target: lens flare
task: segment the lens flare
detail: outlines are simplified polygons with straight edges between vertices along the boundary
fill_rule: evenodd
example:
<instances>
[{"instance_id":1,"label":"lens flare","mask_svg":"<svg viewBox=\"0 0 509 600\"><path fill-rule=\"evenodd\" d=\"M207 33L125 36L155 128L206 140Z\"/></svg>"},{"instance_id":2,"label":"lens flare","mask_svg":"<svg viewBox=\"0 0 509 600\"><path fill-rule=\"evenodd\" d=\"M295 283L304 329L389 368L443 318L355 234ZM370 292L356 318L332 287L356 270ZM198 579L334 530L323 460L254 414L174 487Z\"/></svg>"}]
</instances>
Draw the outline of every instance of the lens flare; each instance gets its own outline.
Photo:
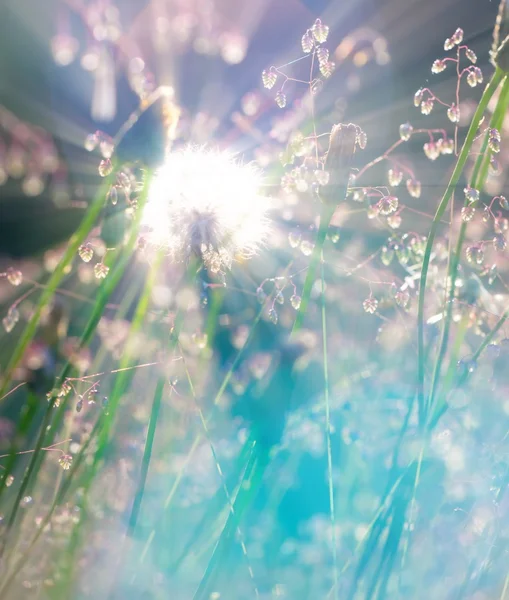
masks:
<instances>
[{"instance_id":1,"label":"lens flare","mask_svg":"<svg viewBox=\"0 0 509 600\"><path fill-rule=\"evenodd\" d=\"M235 259L252 257L265 241L268 229L268 198L261 193L262 181L260 170L252 164L244 164L231 153L203 147L186 146L169 154L165 163L156 174L143 215L143 224L148 232L147 241L151 246L166 248L170 258L177 262L187 261L193 254L202 258L209 269L216 273L229 268Z\"/></svg>"}]
</instances>

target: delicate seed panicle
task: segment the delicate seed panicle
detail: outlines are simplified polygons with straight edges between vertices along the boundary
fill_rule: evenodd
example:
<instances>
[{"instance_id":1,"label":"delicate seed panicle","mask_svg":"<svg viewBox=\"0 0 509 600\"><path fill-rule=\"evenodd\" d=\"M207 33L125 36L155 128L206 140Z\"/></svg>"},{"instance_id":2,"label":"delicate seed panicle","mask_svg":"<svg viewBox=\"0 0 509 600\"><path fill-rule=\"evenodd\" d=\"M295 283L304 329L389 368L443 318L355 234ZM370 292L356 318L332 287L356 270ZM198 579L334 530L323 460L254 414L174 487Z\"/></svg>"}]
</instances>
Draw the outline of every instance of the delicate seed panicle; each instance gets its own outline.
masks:
<instances>
[{"instance_id":1,"label":"delicate seed panicle","mask_svg":"<svg viewBox=\"0 0 509 600\"><path fill-rule=\"evenodd\" d=\"M463 222L467 222L471 221L474 216L475 212L475 208L472 206L463 206L461 210L461 217L463 221Z\"/></svg>"},{"instance_id":2,"label":"delicate seed panicle","mask_svg":"<svg viewBox=\"0 0 509 600\"><path fill-rule=\"evenodd\" d=\"M300 308L301 302L301 297L295 294L291 296L290 301L292 307L296 310L297 310Z\"/></svg>"},{"instance_id":3,"label":"delicate seed panicle","mask_svg":"<svg viewBox=\"0 0 509 600\"><path fill-rule=\"evenodd\" d=\"M14 286L20 286L23 280L23 275L21 271L12 267L9 267L6 272L6 276L9 283Z\"/></svg>"},{"instance_id":4,"label":"delicate seed panicle","mask_svg":"<svg viewBox=\"0 0 509 600\"><path fill-rule=\"evenodd\" d=\"M273 324L277 324L278 320L278 315L276 309L272 307L269 311L268 313L269 319Z\"/></svg>"},{"instance_id":5,"label":"delicate seed panicle","mask_svg":"<svg viewBox=\"0 0 509 600\"><path fill-rule=\"evenodd\" d=\"M411 197L418 198L421 196L421 182L417 180L412 179L408 179L406 183L407 189Z\"/></svg>"},{"instance_id":6,"label":"delicate seed panicle","mask_svg":"<svg viewBox=\"0 0 509 600\"><path fill-rule=\"evenodd\" d=\"M421 103L421 113L424 115L428 115L432 112L434 105L434 100L431 96Z\"/></svg>"},{"instance_id":7,"label":"delicate seed panicle","mask_svg":"<svg viewBox=\"0 0 509 600\"><path fill-rule=\"evenodd\" d=\"M402 220L401 214L398 212L393 214L392 214L387 217L387 224L393 229L397 229L401 226Z\"/></svg>"},{"instance_id":8,"label":"delicate seed panicle","mask_svg":"<svg viewBox=\"0 0 509 600\"><path fill-rule=\"evenodd\" d=\"M318 43L324 43L327 39L329 32L329 28L327 25L323 24L321 20L317 18L311 29L311 32L313 36Z\"/></svg>"},{"instance_id":9,"label":"delicate seed panicle","mask_svg":"<svg viewBox=\"0 0 509 600\"><path fill-rule=\"evenodd\" d=\"M385 266L389 266L392 262L394 258L395 254L395 252L393 248L388 246L383 246L381 252L380 257L381 261Z\"/></svg>"},{"instance_id":10,"label":"delicate seed panicle","mask_svg":"<svg viewBox=\"0 0 509 600\"><path fill-rule=\"evenodd\" d=\"M336 66L334 62L330 61L323 61L319 63L319 70L323 77L328 78L331 76Z\"/></svg>"},{"instance_id":11,"label":"delicate seed panicle","mask_svg":"<svg viewBox=\"0 0 509 600\"><path fill-rule=\"evenodd\" d=\"M356 143L362 151L366 148L367 144L367 135L365 131L361 130L357 132Z\"/></svg>"},{"instance_id":12,"label":"delicate seed panicle","mask_svg":"<svg viewBox=\"0 0 509 600\"><path fill-rule=\"evenodd\" d=\"M258 287L256 291L256 293L257 301L261 304L263 304L267 298L267 296L263 289L264 288Z\"/></svg>"},{"instance_id":13,"label":"delicate seed panicle","mask_svg":"<svg viewBox=\"0 0 509 600\"><path fill-rule=\"evenodd\" d=\"M450 155L454 153L454 141L453 139L445 138L440 138L437 142L437 146L439 150L439 152L443 155Z\"/></svg>"},{"instance_id":14,"label":"delicate seed panicle","mask_svg":"<svg viewBox=\"0 0 509 600\"><path fill-rule=\"evenodd\" d=\"M447 64L445 60L441 59L437 59L433 62L431 70L433 74L437 74L444 71L446 68Z\"/></svg>"},{"instance_id":15,"label":"delicate seed panicle","mask_svg":"<svg viewBox=\"0 0 509 600\"><path fill-rule=\"evenodd\" d=\"M466 186L464 189L465 199L470 203L474 203L478 201L479 199L479 190L476 189L469 186Z\"/></svg>"},{"instance_id":16,"label":"delicate seed panicle","mask_svg":"<svg viewBox=\"0 0 509 600\"><path fill-rule=\"evenodd\" d=\"M324 63L328 61L329 57L329 51L328 49L323 47L319 47L316 51L316 55L319 62L320 63Z\"/></svg>"},{"instance_id":17,"label":"delicate seed panicle","mask_svg":"<svg viewBox=\"0 0 509 600\"><path fill-rule=\"evenodd\" d=\"M408 291L406 290L398 290L395 295L395 300L399 307L406 308L409 306L410 300L410 295Z\"/></svg>"},{"instance_id":18,"label":"delicate seed panicle","mask_svg":"<svg viewBox=\"0 0 509 600\"><path fill-rule=\"evenodd\" d=\"M457 28L453 35L451 39L454 44L455 45L459 45L463 41L464 33L462 29L461 28Z\"/></svg>"},{"instance_id":19,"label":"delicate seed panicle","mask_svg":"<svg viewBox=\"0 0 509 600\"><path fill-rule=\"evenodd\" d=\"M12 331L19 320L20 316L19 312L16 307L11 306L8 311L6 316L2 320L2 324L7 334Z\"/></svg>"},{"instance_id":20,"label":"delicate seed panicle","mask_svg":"<svg viewBox=\"0 0 509 600\"><path fill-rule=\"evenodd\" d=\"M110 159L108 157L107 159L103 159L100 163L98 168L99 174L101 177L105 177L109 175L113 170L113 165Z\"/></svg>"},{"instance_id":21,"label":"delicate seed panicle","mask_svg":"<svg viewBox=\"0 0 509 600\"><path fill-rule=\"evenodd\" d=\"M86 263L90 262L93 256L94 252L92 247L90 243L86 243L82 245L78 248L78 253L81 259Z\"/></svg>"},{"instance_id":22,"label":"delicate seed panicle","mask_svg":"<svg viewBox=\"0 0 509 600\"><path fill-rule=\"evenodd\" d=\"M369 314L373 314L376 312L378 305L378 301L376 298L371 295L366 299L363 302L363 310Z\"/></svg>"},{"instance_id":23,"label":"delicate seed panicle","mask_svg":"<svg viewBox=\"0 0 509 600\"><path fill-rule=\"evenodd\" d=\"M418 90L417 91L414 95L414 106L417 107L422 103L424 94L424 90L422 88Z\"/></svg>"},{"instance_id":24,"label":"delicate seed panicle","mask_svg":"<svg viewBox=\"0 0 509 600\"><path fill-rule=\"evenodd\" d=\"M505 250L507 246L507 242L505 237L504 234L500 233L494 236L493 241L493 245L494 249L501 252Z\"/></svg>"},{"instance_id":25,"label":"delicate seed panicle","mask_svg":"<svg viewBox=\"0 0 509 600\"><path fill-rule=\"evenodd\" d=\"M467 77L467 83L471 88L476 87L478 84L477 78L475 72L472 70L468 72Z\"/></svg>"},{"instance_id":26,"label":"delicate seed panicle","mask_svg":"<svg viewBox=\"0 0 509 600\"><path fill-rule=\"evenodd\" d=\"M296 248L300 245L302 238L301 232L298 230L292 230L291 232L290 230L288 237L289 243L291 248Z\"/></svg>"},{"instance_id":27,"label":"delicate seed panicle","mask_svg":"<svg viewBox=\"0 0 509 600\"><path fill-rule=\"evenodd\" d=\"M403 172L399 169L396 167L394 167L388 170L388 179L389 185L394 187L399 186L403 178Z\"/></svg>"},{"instance_id":28,"label":"delicate seed panicle","mask_svg":"<svg viewBox=\"0 0 509 600\"><path fill-rule=\"evenodd\" d=\"M314 40L313 36L310 31L311 30L307 30L305 34L302 36L301 41L302 48L305 53L310 53L313 48L314 44Z\"/></svg>"},{"instance_id":29,"label":"delicate seed panicle","mask_svg":"<svg viewBox=\"0 0 509 600\"><path fill-rule=\"evenodd\" d=\"M287 100L286 96L283 92L279 91L276 95L275 100L279 108L283 108L286 106Z\"/></svg>"},{"instance_id":30,"label":"delicate seed panicle","mask_svg":"<svg viewBox=\"0 0 509 600\"><path fill-rule=\"evenodd\" d=\"M484 251L481 245L471 245L466 248L466 256L468 263L480 265L484 263Z\"/></svg>"},{"instance_id":31,"label":"delicate seed panicle","mask_svg":"<svg viewBox=\"0 0 509 600\"><path fill-rule=\"evenodd\" d=\"M72 462L73 459L71 455L67 454L62 454L59 459L59 464L62 468L64 470L68 470L71 468Z\"/></svg>"},{"instance_id":32,"label":"delicate seed panicle","mask_svg":"<svg viewBox=\"0 0 509 600\"><path fill-rule=\"evenodd\" d=\"M94 267L94 273L96 278L99 279L104 279L107 275L109 271L109 267L104 264L105 263L99 262L101 263L97 263Z\"/></svg>"},{"instance_id":33,"label":"delicate seed panicle","mask_svg":"<svg viewBox=\"0 0 509 600\"><path fill-rule=\"evenodd\" d=\"M317 182L319 185L323 186L328 184L330 178L330 174L326 171L321 169L319 170L315 170L314 174Z\"/></svg>"},{"instance_id":34,"label":"delicate seed panicle","mask_svg":"<svg viewBox=\"0 0 509 600\"><path fill-rule=\"evenodd\" d=\"M458 123L460 119L460 111L459 107L454 104L453 104L448 108L447 113L447 115L449 119L452 123Z\"/></svg>"},{"instance_id":35,"label":"delicate seed panicle","mask_svg":"<svg viewBox=\"0 0 509 600\"><path fill-rule=\"evenodd\" d=\"M277 74L274 70L270 70L268 71L264 70L262 73L262 82L265 88L268 89L272 89L274 86L277 80Z\"/></svg>"},{"instance_id":36,"label":"delicate seed panicle","mask_svg":"<svg viewBox=\"0 0 509 600\"><path fill-rule=\"evenodd\" d=\"M303 255L308 256L310 256L313 250L314 246L314 245L311 241L307 240L303 240L300 245L300 249Z\"/></svg>"},{"instance_id":37,"label":"delicate seed panicle","mask_svg":"<svg viewBox=\"0 0 509 600\"><path fill-rule=\"evenodd\" d=\"M440 154L440 150L436 143L429 141L431 142L426 142L423 147L425 155L427 156L427 158L433 161L437 159Z\"/></svg>"},{"instance_id":38,"label":"delicate seed panicle","mask_svg":"<svg viewBox=\"0 0 509 600\"><path fill-rule=\"evenodd\" d=\"M387 195L382 198L378 203L378 207L380 214L385 216L389 215L393 213L397 210L399 204L398 197L391 195Z\"/></svg>"},{"instance_id":39,"label":"delicate seed panicle","mask_svg":"<svg viewBox=\"0 0 509 600\"><path fill-rule=\"evenodd\" d=\"M477 61L477 57L474 51L469 48L466 48L465 53L466 56L471 63L475 64Z\"/></svg>"}]
</instances>

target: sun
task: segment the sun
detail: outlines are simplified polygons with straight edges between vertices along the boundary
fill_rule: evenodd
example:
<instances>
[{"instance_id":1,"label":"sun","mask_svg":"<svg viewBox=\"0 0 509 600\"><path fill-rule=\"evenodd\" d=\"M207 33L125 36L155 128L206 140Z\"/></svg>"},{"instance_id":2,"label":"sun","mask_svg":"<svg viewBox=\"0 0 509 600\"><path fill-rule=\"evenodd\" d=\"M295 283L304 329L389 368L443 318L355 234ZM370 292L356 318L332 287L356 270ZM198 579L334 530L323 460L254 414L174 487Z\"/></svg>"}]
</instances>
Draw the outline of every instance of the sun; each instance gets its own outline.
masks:
<instances>
[{"instance_id":1,"label":"sun","mask_svg":"<svg viewBox=\"0 0 509 600\"><path fill-rule=\"evenodd\" d=\"M263 184L262 173L253 163L244 163L230 152L199 146L186 145L169 153L164 164L156 173L149 192L148 201L143 213L142 224L148 233L147 240L152 246L165 248L169 257L176 262L187 261L193 254L202 258L211 272L218 272L229 267L236 258L250 258L263 244L267 237L269 222L268 218L269 198L262 193Z\"/></svg>"}]
</instances>

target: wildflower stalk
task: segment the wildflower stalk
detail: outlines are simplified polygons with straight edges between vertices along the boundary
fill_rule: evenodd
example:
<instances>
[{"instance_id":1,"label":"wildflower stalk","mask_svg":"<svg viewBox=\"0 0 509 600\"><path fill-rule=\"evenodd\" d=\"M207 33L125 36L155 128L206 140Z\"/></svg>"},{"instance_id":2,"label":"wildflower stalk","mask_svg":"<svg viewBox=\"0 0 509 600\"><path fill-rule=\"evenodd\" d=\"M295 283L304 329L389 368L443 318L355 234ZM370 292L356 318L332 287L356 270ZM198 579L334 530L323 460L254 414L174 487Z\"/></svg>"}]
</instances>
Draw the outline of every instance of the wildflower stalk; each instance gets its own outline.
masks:
<instances>
[{"instance_id":1,"label":"wildflower stalk","mask_svg":"<svg viewBox=\"0 0 509 600\"><path fill-rule=\"evenodd\" d=\"M427 406L427 413L432 410L440 378L442 365L447 351L454 301L457 275L468 223L462 221L455 250L450 265L448 280L449 280L449 290L444 321L444 325L440 347L435 365L431 389ZM487 175L489 164L489 153L486 152L488 144L489 132L487 132L479 155L476 160L470 182L470 187L480 190L483 188ZM505 77L498 101L490 122L490 128L501 130L509 101L509 78ZM464 206L468 205L467 199Z\"/></svg>"},{"instance_id":2,"label":"wildflower stalk","mask_svg":"<svg viewBox=\"0 0 509 600\"><path fill-rule=\"evenodd\" d=\"M11 578L7 577L2 587L0 587L0 595L7 590L12 582L11 580L15 575L23 566L33 548L39 539L45 528L50 521L57 507L62 503L73 483L75 488L80 487L80 481L75 481L77 477L78 469L82 464L86 456L88 449L99 430L100 423L100 419L97 419L92 430L86 439L79 452L74 456L71 467L66 476L57 488L51 506L40 524L32 540L15 565L11 570ZM57 430L60 428L66 408L66 404L62 402L49 428L46 436L46 440L53 440ZM123 318L135 296L133 291L137 293L137 289L133 285L132 292L128 292L122 301L119 310L117 314L117 318ZM102 346L94 362L97 366L101 364L106 350ZM103 286L107 281L110 285L115 273L112 273L103 284Z\"/></svg>"},{"instance_id":3,"label":"wildflower stalk","mask_svg":"<svg viewBox=\"0 0 509 600\"><path fill-rule=\"evenodd\" d=\"M133 225L129 239L121 253L119 261L113 270L103 282L97 293L97 297L92 314L80 340L79 349L84 348L90 340L103 314L105 306L124 273L138 237L138 228L142 212L140 207L137 213L136 219ZM32 456L24 475L14 502L11 513L6 525L8 533L13 525L21 502L36 466L39 462L42 449L44 447L48 428L50 424L54 405L57 397L54 393L50 400L43 420ZM59 380L63 382L69 375L73 367L69 361L63 367ZM146 198L150 177L148 172L145 182L144 194L142 196ZM0 556L3 552L7 542L7 534L5 534L0 552ZM103 201L101 196L101 207ZM143 207L143 198L141 203Z\"/></svg>"},{"instance_id":4,"label":"wildflower stalk","mask_svg":"<svg viewBox=\"0 0 509 600\"><path fill-rule=\"evenodd\" d=\"M189 554L192 548L197 545L199 541L203 536L207 536L207 523L216 520L215 516L220 513L223 506L224 489L218 489L218 490L208 505L202 517L194 529L192 534L177 558L171 568L172 573L176 572L182 563ZM244 477L244 472L251 469L252 460L255 456L254 448L256 444L251 435L244 444L240 454L236 460L237 465L244 465L240 471L242 481ZM240 476L237 470L232 476L229 476L225 483L228 489L234 489L233 497L237 496L239 484L235 480Z\"/></svg>"},{"instance_id":5,"label":"wildflower stalk","mask_svg":"<svg viewBox=\"0 0 509 600\"><path fill-rule=\"evenodd\" d=\"M509 307L501 316L494 327L484 338L482 342L471 358L473 362L477 361L482 353L486 348L490 344L509 317ZM441 417L446 412L448 404L445 400L438 404L430 421L429 429L432 429ZM468 371L464 371L460 377L455 387L458 388L464 385L468 377Z\"/></svg>"},{"instance_id":6,"label":"wildflower stalk","mask_svg":"<svg viewBox=\"0 0 509 600\"><path fill-rule=\"evenodd\" d=\"M82 447L81 451L73 461L67 477L62 482L57 492L50 508L40 524L34 536L14 566L7 573L0 587L0 597L4 597L12 584L16 576L23 567L30 553L40 538L46 527L50 522L52 516L57 507L62 503L69 490L74 479L86 456L86 453L99 428L100 422L99 418L95 424L93 429Z\"/></svg>"},{"instance_id":7,"label":"wildflower stalk","mask_svg":"<svg viewBox=\"0 0 509 600\"><path fill-rule=\"evenodd\" d=\"M221 534L216 544L211 558L208 563L206 570L194 595L192 600L204 600L209 597L208 592L214 576L217 572L217 568L226 552L228 551L230 539L236 530L246 510L251 503L252 497L259 489L263 480L263 476L269 463L269 458L268 453L264 450L258 449L254 454L253 460L244 474L244 479L239 488L238 493L234 500L233 505Z\"/></svg>"},{"instance_id":8,"label":"wildflower stalk","mask_svg":"<svg viewBox=\"0 0 509 600\"><path fill-rule=\"evenodd\" d=\"M302 328L304 318L309 302L313 285L315 281L316 271L321 257L329 226L336 207L329 205L322 206L319 228L310 262L308 267L305 281L301 297L301 302L292 330L292 335Z\"/></svg>"},{"instance_id":9,"label":"wildflower stalk","mask_svg":"<svg viewBox=\"0 0 509 600\"><path fill-rule=\"evenodd\" d=\"M132 360L131 352L125 351L119 366L120 371L115 381L108 403L108 413L103 415L97 437L97 445L91 466L84 478L83 489L83 494L80 505L82 517L79 526L73 530L67 554L68 564L73 568L72 558L79 544L80 536L80 529L84 526L88 496L93 482L105 455L110 441L110 434L113 423L116 416L119 403L122 396L129 387L133 377L133 370L127 370ZM137 305L130 330L129 336L126 344L128 349L133 338L141 329L147 312L152 291L155 281L155 276L163 256L162 250L151 267L148 277ZM67 581L70 585L72 578L72 574L68 573Z\"/></svg>"},{"instance_id":10,"label":"wildflower stalk","mask_svg":"<svg viewBox=\"0 0 509 600\"><path fill-rule=\"evenodd\" d=\"M325 293L325 279L323 250L321 253L321 282L322 308L321 312L322 322L323 369L324 383L324 396L325 406L326 428L327 462L329 497L329 506L331 526L331 536L333 567L334 599L338 600L338 581L339 577L338 572L335 521L334 487L332 476L332 455L331 432L329 389L328 360L327 337L326 302Z\"/></svg>"},{"instance_id":11,"label":"wildflower stalk","mask_svg":"<svg viewBox=\"0 0 509 600\"><path fill-rule=\"evenodd\" d=\"M132 536L136 527L143 498L148 471L151 458L157 423L159 415L163 393L165 385L165 378L161 377L158 382L153 398L149 424L140 473L136 492L128 524L127 537Z\"/></svg>"},{"instance_id":12,"label":"wildflower stalk","mask_svg":"<svg viewBox=\"0 0 509 600\"><path fill-rule=\"evenodd\" d=\"M95 199L87 211L82 222L75 233L71 237L64 255L52 274L43 290L31 317L24 330L13 352L10 360L3 374L3 380L0 385L0 399L4 396L13 374L35 334L44 308L50 301L66 273L67 268L75 257L79 247L84 241L94 226L103 207L107 191L111 183L109 178L101 187Z\"/></svg>"},{"instance_id":13,"label":"wildflower stalk","mask_svg":"<svg viewBox=\"0 0 509 600\"><path fill-rule=\"evenodd\" d=\"M432 249L442 216L447 208L461 176L473 144L482 117L492 96L505 76L506 75L498 66L490 81L486 87L472 119L466 138L461 150L449 183L434 216L428 236L422 264L418 306L418 387L419 421L422 427L425 421L426 411L424 393L425 365L424 354L424 319L425 297L427 278Z\"/></svg>"}]
</instances>

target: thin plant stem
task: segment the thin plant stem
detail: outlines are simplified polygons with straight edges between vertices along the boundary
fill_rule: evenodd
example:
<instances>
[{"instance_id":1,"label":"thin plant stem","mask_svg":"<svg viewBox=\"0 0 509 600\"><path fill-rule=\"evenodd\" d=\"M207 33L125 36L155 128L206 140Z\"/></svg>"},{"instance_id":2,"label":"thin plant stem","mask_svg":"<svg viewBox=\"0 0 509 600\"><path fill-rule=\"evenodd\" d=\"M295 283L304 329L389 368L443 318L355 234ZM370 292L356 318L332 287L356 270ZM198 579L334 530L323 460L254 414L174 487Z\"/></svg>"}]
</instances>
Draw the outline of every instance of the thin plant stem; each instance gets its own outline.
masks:
<instances>
[{"instance_id":1,"label":"thin plant stem","mask_svg":"<svg viewBox=\"0 0 509 600\"><path fill-rule=\"evenodd\" d=\"M432 249L442 217L456 188L466 163L481 120L491 98L505 76L504 72L498 67L486 87L472 119L466 138L461 150L449 183L435 214L428 236L422 264L418 305L418 384L417 388L419 412L419 422L423 427L425 419L425 408L424 389L425 367L424 354L425 350L424 337L424 314L427 278Z\"/></svg>"},{"instance_id":2,"label":"thin plant stem","mask_svg":"<svg viewBox=\"0 0 509 600\"><path fill-rule=\"evenodd\" d=\"M322 328L323 371L324 383L324 391L326 431L328 485L329 497L329 505L331 528L332 557L333 565L334 599L338 600L338 594L339 588L338 584L339 576L338 571L335 520L334 488L332 476L332 455L329 387L328 361L327 338L326 300L325 295L325 279L323 250L321 253L321 284L322 306L321 312Z\"/></svg>"},{"instance_id":3,"label":"thin plant stem","mask_svg":"<svg viewBox=\"0 0 509 600\"><path fill-rule=\"evenodd\" d=\"M305 315L309 302L313 285L315 281L316 270L322 255L322 251L326 238L329 226L333 215L335 211L335 206L328 205L324 205L321 212L320 223L311 258L307 271L306 277L301 296L301 302L292 330L293 335L302 328Z\"/></svg>"},{"instance_id":4,"label":"thin plant stem","mask_svg":"<svg viewBox=\"0 0 509 600\"><path fill-rule=\"evenodd\" d=\"M458 269L468 223L462 220L456 247L449 267L449 294L446 304L446 312L441 342L435 366L427 409L429 413L432 409L440 378L443 363L447 349L451 324ZM489 133L487 131L480 154L477 158L469 185L475 189L482 189L486 179L489 162L489 153L486 152L488 143ZM490 128L501 129L509 100L509 78L505 77L498 101L490 122ZM469 205L467 200L464 205Z\"/></svg>"},{"instance_id":5,"label":"thin plant stem","mask_svg":"<svg viewBox=\"0 0 509 600\"><path fill-rule=\"evenodd\" d=\"M102 185L95 199L87 211L82 222L75 233L71 237L64 255L58 264L45 287L23 332L13 352L10 360L3 374L3 380L0 385L0 399L4 396L13 374L35 334L44 308L49 302L66 274L66 270L75 257L79 247L84 241L96 222L104 205L106 194L111 183L110 178Z\"/></svg>"},{"instance_id":6,"label":"thin plant stem","mask_svg":"<svg viewBox=\"0 0 509 600\"><path fill-rule=\"evenodd\" d=\"M94 309L80 340L79 350L87 345L95 331L110 296L122 277L129 261L138 236L138 228L141 217L142 207L147 196L151 172L146 172L145 187L142 196L139 209L128 240L121 254L121 258L116 265L114 270L104 281L99 289ZM5 549L9 532L14 523L20 504L39 459L40 452L45 444L47 429L49 427L56 398L54 393L49 402L39 433L33 454L24 475L9 518L7 522L7 532L4 536L3 543L0 549L0 557ZM64 381L71 371L72 365L68 361L61 372L60 381Z\"/></svg>"}]
</instances>

